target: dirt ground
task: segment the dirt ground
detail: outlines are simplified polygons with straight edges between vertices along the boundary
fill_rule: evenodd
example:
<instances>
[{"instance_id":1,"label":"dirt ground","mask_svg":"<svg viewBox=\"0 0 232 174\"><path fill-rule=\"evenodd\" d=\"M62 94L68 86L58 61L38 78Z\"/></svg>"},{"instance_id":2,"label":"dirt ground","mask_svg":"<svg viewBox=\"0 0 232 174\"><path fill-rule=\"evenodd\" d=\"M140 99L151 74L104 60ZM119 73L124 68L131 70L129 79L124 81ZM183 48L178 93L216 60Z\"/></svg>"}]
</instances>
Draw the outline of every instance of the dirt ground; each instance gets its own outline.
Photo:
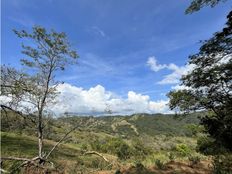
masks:
<instances>
[{"instance_id":1,"label":"dirt ground","mask_svg":"<svg viewBox=\"0 0 232 174\"><path fill-rule=\"evenodd\" d=\"M159 169L156 167L145 168L143 167L134 167L134 166L122 168L118 171L118 174L211 174L212 172L211 166L209 161L201 161L199 164L191 166L191 165L185 162L170 162L166 164L164 169ZM99 171L95 173L98 174L116 174L116 171Z\"/></svg>"}]
</instances>

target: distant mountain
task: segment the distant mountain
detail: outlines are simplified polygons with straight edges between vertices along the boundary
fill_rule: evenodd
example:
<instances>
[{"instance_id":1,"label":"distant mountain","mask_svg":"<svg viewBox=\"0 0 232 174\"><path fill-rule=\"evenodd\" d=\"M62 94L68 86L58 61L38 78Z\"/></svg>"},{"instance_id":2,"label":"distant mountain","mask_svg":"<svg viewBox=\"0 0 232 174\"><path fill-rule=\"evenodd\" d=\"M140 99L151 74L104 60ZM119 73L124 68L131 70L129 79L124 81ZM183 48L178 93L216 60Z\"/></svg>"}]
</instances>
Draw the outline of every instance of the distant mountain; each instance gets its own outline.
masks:
<instances>
[{"instance_id":1,"label":"distant mountain","mask_svg":"<svg viewBox=\"0 0 232 174\"><path fill-rule=\"evenodd\" d=\"M193 113L195 114L181 115L166 114L168 115L160 114L135 114L128 116L104 116L96 117L90 116L86 117L80 116L71 116L71 115L63 117L58 118L57 121L66 123L76 127L76 125L80 128L90 128L96 132L104 132L111 135L128 136L137 136L147 134L145 135L153 136L161 134L169 135L188 136L190 132L186 127L187 125L194 124L199 124L199 118L204 114L200 113Z\"/></svg>"}]
</instances>

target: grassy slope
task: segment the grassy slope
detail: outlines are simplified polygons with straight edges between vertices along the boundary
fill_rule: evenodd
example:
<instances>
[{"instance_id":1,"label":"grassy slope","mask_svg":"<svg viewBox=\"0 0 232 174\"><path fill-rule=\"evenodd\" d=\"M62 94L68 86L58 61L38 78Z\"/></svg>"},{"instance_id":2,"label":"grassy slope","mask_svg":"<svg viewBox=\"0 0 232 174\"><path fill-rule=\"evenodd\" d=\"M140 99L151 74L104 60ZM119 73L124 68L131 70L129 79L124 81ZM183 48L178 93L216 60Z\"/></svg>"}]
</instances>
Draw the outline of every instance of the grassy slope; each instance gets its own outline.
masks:
<instances>
[{"instance_id":1,"label":"grassy slope","mask_svg":"<svg viewBox=\"0 0 232 174\"><path fill-rule=\"evenodd\" d=\"M88 145L94 139L103 140L107 137L122 137L125 142L132 144L135 139L141 139L144 145L153 149L153 153L148 155L142 162L146 166L153 166L155 160L159 159L165 162L169 161L168 155L177 144L185 144L189 146L191 150L191 153L196 154L194 149L196 145L196 138L186 137L187 130L185 129L186 124L196 124L199 122L198 115L193 115L180 117L176 117L172 115L164 116L166 115L145 115L138 114L124 117L123 116L93 117L65 117L53 120L50 124L51 130L50 129L52 139L56 141L62 137L70 128L79 124L80 129L91 125L91 131L74 131L66 141L66 144L60 145L51 156L51 160L56 164L63 173L77 173L81 171L89 171L99 169L105 169L106 164L101 158L94 156L83 156L81 152L82 145ZM37 155L37 138L33 136L33 133L22 126L20 129L25 131L19 131L27 134L27 135L21 134L17 134L17 127L16 121L11 122L11 126L16 128L16 129L10 129L11 132L1 132L2 157L3 156L33 157ZM118 164L115 166L130 166L136 163L136 159L132 159L125 161L118 161L116 156L105 154L109 159ZM47 152L51 149L55 142L51 140L45 140L45 151ZM131 126L132 124L138 131L140 135L136 135ZM119 125L123 122L128 122L128 125ZM112 125L116 125L116 130L112 130ZM177 160L185 160L187 159L182 157ZM32 134L28 137L28 133ZM114 171L118 168L116 167Z\"/></svg>"},{"instance_id":2,"label":"grassy slope","mask_svg":"<svg viewBox=\"0 0 232 174\"><path fill-rule=\"evenodd\" d=\"M61 144L53 153L50 158L55 164L62 173L77 173L82 170L86 171L95 169L99 167L104 167L105 165L101 158L94 156L84 156L79 148L74 144ZM31 158L37 156L37 138L32 136L23 135L12 133L5 132L1 132L1 156L4 157L4 156L9 157L9 156L20 157ZM18 162L10 162L8 161L3 163L3 169L11 169L21 164ZM44 140L44 150L47 152L52 148L55 142L48 140Z\"/></svg>"},{"instance_id":3,"label":"grassy slope","mask_svg":"<svg viewBox=\"0 0 232 174\"><path fill-rule=\"evenodd\" d=\"M137 163L130 160L126 161L117 161L117 158L113 156L108 154L103 154L109 159L113 162L119 162L112 168L114 169L104 167L108 165L103 162L101 158L94 156L82 156L80 149L77 145L68 143L60 145L53 154L50 159L54 162L60 172L70 174L85 172L83 173L88 173L97 169L104 170L104 172L99 172L105 174L110 173L114 173L118 167L126 173L137 174L142 170L131 167ZM31 158L37 156L37 138L30 136L17 134L13 133L1 132L2 156L7 156L24 157ZM160 173L162 170L162 173L172 173L171 171L182 171L182 173L187 173L191 171L191 173L202 173L203 169L206 170L206 167L201 165L201 170L198 170L199 166L196 167L196 170L188 166L188 162L184 162L183 163L184 158L180 159L182 162L168 163L167 171L154 168L154 161L157 159L168 162L168 151L160 150L155 153L151 155L142 162L148 169L142 169L143 172L147 173ZM45 152L51 149L55 142L48 140L44 140L45 148ZM179 137L175 137L177 142L191 141L189 142L194 144L194 140L190 138ZM3 168L8 169L10 168L9 162L3 164ZM161 140L155 140L160 142L164 140L160 136ZM14 166L21 164L19 163L15 163ZM105 134L101 134L103 135L98 136L105 136Z\"/></svg>"}]
</instances>

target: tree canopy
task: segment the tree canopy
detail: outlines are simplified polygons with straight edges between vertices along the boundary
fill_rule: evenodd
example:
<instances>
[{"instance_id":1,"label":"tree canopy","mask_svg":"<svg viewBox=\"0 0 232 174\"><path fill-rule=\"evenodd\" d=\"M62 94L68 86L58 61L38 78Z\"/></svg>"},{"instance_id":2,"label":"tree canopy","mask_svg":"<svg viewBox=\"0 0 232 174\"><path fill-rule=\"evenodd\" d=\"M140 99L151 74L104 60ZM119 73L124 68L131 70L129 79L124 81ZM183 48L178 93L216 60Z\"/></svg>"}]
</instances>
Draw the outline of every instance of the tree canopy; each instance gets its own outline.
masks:
<instances>
[{"instance_id":1,"label":"tree canopy","mask_svg":"<svg viewBox=\"0 0 232 174\"><path fill-rule=\"evenodd\" d=\"M2 78L1 90L2 94L8 99L6 103L0 105L4 109L9 109L18 113L23 112L23 115L33 116L38 135L39 154L38 155L40 159L44 159L43 144L43 134L44 124L43 117L49 113L49 109L48 106L55 102L56 92L56 87L60 82L55 79L56 72L60 70L64 70L67 65L72 64L76 62L77 55L76 51L71 49L71 45L68 41L65 32L48 31L44 28L39 26L32 27L32 32L28 32L24 30L19 31L15 30L14 31L17 36L25 41L22 45L22 52L25 56L21 61L23 68L22 70L16 70L15 68L4 66L1 67L1 80ZM25 42L30 44L26 45L25 46Z\"/></svg>"},{"instance_id":2,"label":"tree canopy","mask_svg":"<svg viewBox=\"0 0 232 174\"><path fill-rule=\"evenodd\" d=\"M208 6L213 7L217 5L217 4L221 2L225 2L228 0L193 0L190 5L186 10L185 13L187 14L192 13L198 11L205 6Z\"/></svg>"},{"instance_id":3,"label":"tree canopy","mask_svg":"<svg viewBox=\"0 0 232 174\"><path fill-rule=\"evenodd\" d=\"M215 33L211 39L204 41L202 41L202 45L198 53L190 56L189 63L194 65L195 67L191 72L186 75L182 77L182 84L187 88L183 90L177 90L171 91L168 95L170 99L170 103L169 104L171 109L177 109L181 111L188 111L203 110L208 112L207 116L202 119L202 123L205 127L207 132L220 143L231 150L232 150L232 78L232 10L227 17L228 21L222 31Z\"/></svg>"}]
</instances>

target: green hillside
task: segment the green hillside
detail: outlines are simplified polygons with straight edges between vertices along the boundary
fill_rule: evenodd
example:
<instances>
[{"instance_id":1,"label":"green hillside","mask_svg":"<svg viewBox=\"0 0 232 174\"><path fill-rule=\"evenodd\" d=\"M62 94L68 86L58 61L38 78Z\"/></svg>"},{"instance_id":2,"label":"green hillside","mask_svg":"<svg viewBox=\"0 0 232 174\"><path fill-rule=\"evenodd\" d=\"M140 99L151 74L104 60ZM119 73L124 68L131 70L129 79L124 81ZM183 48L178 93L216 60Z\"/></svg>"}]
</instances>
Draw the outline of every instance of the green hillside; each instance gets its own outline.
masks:
<instances>
[{"instance_id":1,"label":"green hillside","mask_svg":"<svg viewBox=\"0 0 232 174\"><path fill-rule=\"evenodd\" d=\"M77 125L77 130L74 130L54 152L50 158L59 168L53 169L63 173L81 173L83 169L87 174L89 171L100 170L116 171L117 168L128 166L132 166L138 163L148 166L154 165L156 160L161 160L163 164L173 158L176 160L186 161L189 155L195 155L205 159L205 157L196 152L197 141L197 137L202 135L198 117L203 113L196 113L194 114L177 116L175 115L165 115L157 114L153 115L145 114L136 114L129 116L80 117L76 116L53 118L45 118L45 126L44 135L46 139L45 144L45 152L49 151L55 143L55 141L59 141L63 136L67 132ZM2 148L2 156L31 157L36 156L37 152L37 142L36 133L31 125L30 121L19 116L9 112L7 118L3 113L1 118L2 124L1 142ZM101 153L111 161L110 165L100 157L95 155L83 155L88 151L95 151ZM4 162L4 167L10 169L20 164L19 162L15 163Z\"/></svg>"},{"instance_id":2,"label":"green hillside","mask_svg":"<svg viewBox=\"0 0 232 174\"><path fill-rule=\"evenodd\" d=\"M136 114L128 116L113 116L91 117L80 117L76 116L62 117L57 119L57 121L61 121L70 124L74 126L79 124L79 128L90 127L96 131L105 132L109 134L115 135L128 136L138 136L139 134L143 134L151 136L160 135L160 134L164 135L168 135L187 136L191 135L191 131L185 126L192 124L199 125L199 117L203 115L202 113L194 113L196 114L182 115L178 116L174 115L152 114Z\"/></svg>"}]
</instances>

